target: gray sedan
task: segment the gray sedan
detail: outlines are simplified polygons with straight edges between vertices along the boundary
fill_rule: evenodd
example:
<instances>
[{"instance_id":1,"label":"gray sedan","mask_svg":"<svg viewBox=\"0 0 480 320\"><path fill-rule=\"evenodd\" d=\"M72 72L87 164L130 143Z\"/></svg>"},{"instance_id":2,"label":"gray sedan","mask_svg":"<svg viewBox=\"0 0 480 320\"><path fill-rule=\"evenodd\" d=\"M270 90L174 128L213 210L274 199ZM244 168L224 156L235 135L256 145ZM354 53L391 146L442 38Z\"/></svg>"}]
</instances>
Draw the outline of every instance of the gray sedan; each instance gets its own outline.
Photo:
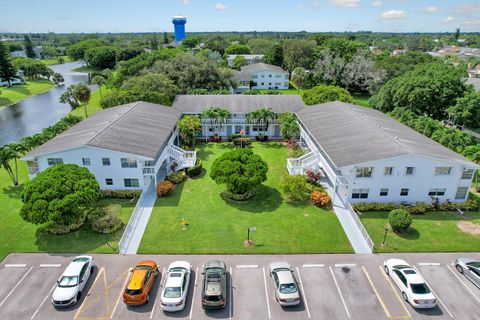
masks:
<instances>
[{"instance_id":1,"label":"gray sedan","mask_svg":"<svg viewBox=\"0 0 480 320\"><path fill-rule=\"evenodd\" d=\"M300 304L300 296L297 284L293 275L291 267L288 263L284 262L274 262L269 265L269 272L274 284L275 290L275 297L281 306L292 306Z\"/></svg>"},{"instance_id":2,"label":"gray sedan","mask_svg":"<svg viewBox=\"0 0 480 320\"><path fill-rule=\"evenodd\" d=\"M469 258L457 258L455 261L455 266L458 272L462 273L463 275L471 281L478 287L480 288L480 261L478 260L473 259Z\"/></svg>"}]
</instances>

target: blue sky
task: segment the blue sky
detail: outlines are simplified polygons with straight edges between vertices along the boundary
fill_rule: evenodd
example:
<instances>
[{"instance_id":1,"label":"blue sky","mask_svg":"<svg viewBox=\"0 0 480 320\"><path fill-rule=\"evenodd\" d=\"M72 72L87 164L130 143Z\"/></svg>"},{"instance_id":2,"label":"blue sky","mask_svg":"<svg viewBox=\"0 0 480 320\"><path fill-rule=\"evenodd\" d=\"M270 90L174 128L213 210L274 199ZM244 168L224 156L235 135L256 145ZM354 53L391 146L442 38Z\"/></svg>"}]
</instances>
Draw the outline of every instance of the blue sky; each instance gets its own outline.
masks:
<instances>
[{"instance_id":1,"label":"blue sky","mask_svg":"<svg viewBox=\"0 0 480 320\"><path fill-rule=\"evenodd\" d=\"M480 31L480 1L446 0L219 0L46 0L0 0L0 32L155 32L172 31L171 17L180 14L187 17L187 31L301 31L354 31L363 30L397 32L428 32L453 31L458 27L465 31Z\"/></svg>"}]
</instances>

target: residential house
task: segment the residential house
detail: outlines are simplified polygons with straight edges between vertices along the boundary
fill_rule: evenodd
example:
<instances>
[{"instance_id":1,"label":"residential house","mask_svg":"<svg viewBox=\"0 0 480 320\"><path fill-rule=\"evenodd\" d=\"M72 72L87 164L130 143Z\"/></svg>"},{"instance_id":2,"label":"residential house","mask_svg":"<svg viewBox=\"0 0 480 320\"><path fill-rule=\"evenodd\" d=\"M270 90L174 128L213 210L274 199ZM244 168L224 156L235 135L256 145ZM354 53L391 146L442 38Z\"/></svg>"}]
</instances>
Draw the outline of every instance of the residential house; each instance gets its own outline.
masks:
<instances>
[{"instance_id":1,"label":"residential house","mask_svg":"<svg viewBox=\"0 0 480 320\"><path fill-rule=\"evenodd\" d=\"M248 65L249 65L260 62L263 59L264 55L262 54L231 54L233 55L228 55L227 59L227 63L230 68L231 66L232 68L234 59L239 56L244 57L246 60Z\"/></svg>"},{"instance_id":2,"label":"residential house","mask_svg":"<svg viewBox=\"0 0 480 320\"><path fill-rule=\"evenodd\" d=\"M232 79L236 84L235 92L239 93L246 90L253 89L275 89L284 90L289 88L289 73L280 67L263 63L256 63L241 67L240 71L235 73Z\"/></svg>"}]
</instances>

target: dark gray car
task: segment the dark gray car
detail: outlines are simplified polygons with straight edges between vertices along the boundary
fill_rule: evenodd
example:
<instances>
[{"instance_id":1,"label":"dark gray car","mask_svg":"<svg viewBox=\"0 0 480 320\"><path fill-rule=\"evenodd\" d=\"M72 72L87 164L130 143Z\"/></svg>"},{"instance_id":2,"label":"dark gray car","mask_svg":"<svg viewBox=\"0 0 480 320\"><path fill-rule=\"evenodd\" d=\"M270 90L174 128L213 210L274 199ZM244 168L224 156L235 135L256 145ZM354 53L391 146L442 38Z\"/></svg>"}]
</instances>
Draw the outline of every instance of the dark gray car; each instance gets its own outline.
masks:
<instances>
[{"instance_id":1,"label":"dark gray car","mask_svg":"<svg viewBox=\"0 0 480 320\"><path fill-rule=\"evenodd\" d=\"M227 294L226 291L226 266L225 262L216 260L208 261L204 266L203 274L202 297L202 307L205 309L215 309L224 308L226 305Z\"/></svg>"},{"instance_id":2,"label":"dark gray car","mask_svg":"<svg viewBox=\"0 0 480 320\"><path fill-rule=\"evenodd\" d=\"M469 258L457 258L455 261L455 266L458 272L462 273L463 275L471 281L478 287L480 288L480 261L478 260L473 259Z\"/></svg>"}]
</instances>

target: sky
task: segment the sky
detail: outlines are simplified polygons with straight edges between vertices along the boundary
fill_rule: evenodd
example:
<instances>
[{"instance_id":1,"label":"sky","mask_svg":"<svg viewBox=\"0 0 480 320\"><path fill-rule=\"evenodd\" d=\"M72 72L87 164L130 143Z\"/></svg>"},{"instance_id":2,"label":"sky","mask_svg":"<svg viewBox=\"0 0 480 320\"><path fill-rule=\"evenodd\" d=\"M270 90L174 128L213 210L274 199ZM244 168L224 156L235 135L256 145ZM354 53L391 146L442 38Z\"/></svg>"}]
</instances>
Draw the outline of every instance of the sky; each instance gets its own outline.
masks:
<instances>
[{"instance_id":1,"label":"sky","mask_svg":"<svg viewBox=\"0 0 480 320\"><path fill-rule=\"evenodd\" d=\"M175 15L182 15L187 17L186 31L198 32L205 31L302 31L316 32L341 31L408 32L454 32L456 27L466 31L480 32L480 1L458 0L220 0L53 0L0 0L0 32L54 32L59 33L82 32L173 32L171 17Z\"/></svg>"}]
</instances>

